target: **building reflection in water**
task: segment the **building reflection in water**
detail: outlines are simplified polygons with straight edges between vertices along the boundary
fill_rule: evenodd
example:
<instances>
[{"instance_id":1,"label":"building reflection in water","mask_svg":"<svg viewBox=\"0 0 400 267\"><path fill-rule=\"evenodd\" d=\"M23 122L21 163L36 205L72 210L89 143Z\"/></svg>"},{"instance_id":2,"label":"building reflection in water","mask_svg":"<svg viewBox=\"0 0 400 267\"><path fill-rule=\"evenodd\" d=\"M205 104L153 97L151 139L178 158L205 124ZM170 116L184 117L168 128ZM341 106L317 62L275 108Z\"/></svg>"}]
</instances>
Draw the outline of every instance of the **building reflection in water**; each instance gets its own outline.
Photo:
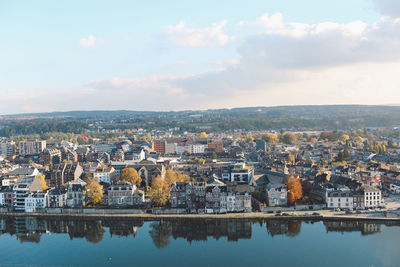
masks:
<instances>
[{"instance_id":1,"label":"building reflection in water","mask_svg":"<svg viewBox=\"0 0 400 267\"><path fill-rule=\"evenodd\" d=\"M240 220L220 219L216 220L208 219L184 219L180 220L169 220L149 221L149 234L153 241L156 247L161 248L168 246L172 239L183 239L190 243L194 241L206 241L210 238L216 239L225 238L229 241L235 242L241 239L250 239L252 235L252 230L253 224L258 224L262 227L265 222L267 231L270 236L281 235L292 237L297 236L300 232L303 223L311 223L298 220L285 220L281 219L261 220ZM21 243L26 242L32 242L39 243L43 234L58 233L65 233L69 235L70 239L79 238L85 238L87 241L95 244L101 242L107 230L111 237L117 236L120 237L136 237L137 233L145 223L145 219L104 219L100 220L76 219L58 219L27 217L0 217L0 234L8 234L17 238ZM372 234L379 232L382 224L378 224L370 222L350 221L324 221L323 224L327 232L359 232L363 235ZM391 225L386 222L385 225Z\"/></svg>"}]
</instances>

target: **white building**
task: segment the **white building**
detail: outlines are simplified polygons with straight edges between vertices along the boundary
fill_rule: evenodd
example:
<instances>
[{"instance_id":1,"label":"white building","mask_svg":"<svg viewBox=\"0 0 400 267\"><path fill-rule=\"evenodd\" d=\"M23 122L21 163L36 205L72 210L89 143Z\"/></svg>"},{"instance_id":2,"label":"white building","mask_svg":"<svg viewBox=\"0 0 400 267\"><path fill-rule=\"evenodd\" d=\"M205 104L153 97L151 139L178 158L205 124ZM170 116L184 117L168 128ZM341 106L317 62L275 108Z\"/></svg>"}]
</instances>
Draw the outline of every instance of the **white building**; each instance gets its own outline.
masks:
<instances>
[{"instance_id":1,"label":"white building","mask_svg":"<svg viewBox=\"0 0 400 267\"><path fill-rule=\"evenodd\" d=\"M23 155L30 155L39 154L45 150L46 148L46 141L38 140L27 140L29 141L24 141L20 142L19 151L20 154Z\"/></svg>"},{"instance_id":2,"label":"white building","mask_svg":"<svg viewBox=\"0 0 400 267\"><path fill-rule=\"evenodd\" d=\"M350 190L327 190L326 193L326 200L327 208L331 208L334 209L338 208L343 209L349 209L349 210L353 209L353 196Z\"/></svg>"},{"instance_id":3,"label":"white building","mask_svg":"<svg viewBox=\"0 0 400 267\"><path fill-rule=\"evenodd\" d=\"M116 149L116 145L112 143L99 143L94 145L94 151L97 153L106 152L110 154L112 151L112 150Z\"/></svg>"},{"instance_id":4,"label":"white building","mask_svg":"<svg viewBox=\"0 0 400 267\"><path fill-rule=\"evenodd\" d=\"M0 154L2 154L6 156L6 157L10 157L14 155L16 151L16 146L14 141L12 141L3 139L1 140L0 141Z\"/></svg>"},{"instance_id":5,"label":"white building","mask_svg":"<svg viewBox=\"0 0 400 267\"><path fill-rule=\"evenodd\" d=\"M288 190L286 185L284 184L268 184L266 190L266 195L268 206L274 207L275 206L287 206L287 202Z\"/></svg>"},{"instance_id":6,"label":"white building","mask_svg":"<svg viewBox=\"0 0 400 267\"><path fill-rule=\"evenodd\" d=\"M235 166L235 167L231 169L231 173L230 180L232 182L245 183L250 184L254 183L254 181L253 177L254 171L252 167L250 166L245 166L244 164L241 166Z\"/></svg>"},{"instance_id":7,"label":"white building","mask_svg":"<svg viewBox=\"0 0 400 267\"><path fill-rule=\"evenodd\" d=\"M165 154L175 154L176 152L176 143L167 143L165 146Z\"/></svg>"},{"instance_id":8,"label":"white building","mask_svg":"<svg viewBox=\"0 0 400 267\"><path fill-rule=\"evenodd\" d=\"M42 185L40 181L37 176L29 176L18 179L17 181L13 188L14 198L14 209L18 211L25 211L25 202L28 197L31 193L37 192L41 192L42 190Z\"/></svg>"},{"instance_id":9,"label":"white building","mask_svg":"<svg viewBox=\"0 0 400 267\"><path fill-rule=\"evenodd\" d=\"M390 192L393 194L400 194L400 181L398 180L394 180L392 181L394 182L390 183Z\"/></svg>"},{"instance_id":10,"label":"white building","mask_svg":"<svg viewBox=\"0 0 400 267\"><path fill-rule=\"evenodd\" d=\"M381 192L379 189L370 187L365 187L364 190L364 207L367 208L376 208L384 205L384 202L382 198Z\"/></svg>"},{"instance_id":11,"label":"white building","mask_svg":"<svg viewBox=\"0 0 400 267\"><path fill-rule=\"evenodd\" d=\"M191 153L196 154L203 154L205 151L206 146L203 144L193 144L191 147Z\"/></svg>"},{"instance_id":12,"label":"white building","mask_svg":"<svg viewBox=\"0 0 400 267\"><path fill-rule=\"evenodd\" d=\"M102 168L95 169L97 170L93 173L93 176L94 180L99 182L102 183L110 184L115 174L115 169L112 167L102 167Z\"/></svg>"},{"instance_id":13,"label":"white building","mask_svg":"<svg viewBox=\"0 0 400 267\"><path fill-rule=\"evenodd\" d=\"M25 212L35 212L41 209L43 209L47 207L47 200L48 192L33 192L35 193L31 193L26 197L25 202Z\"/></svg>"}]
</instances>

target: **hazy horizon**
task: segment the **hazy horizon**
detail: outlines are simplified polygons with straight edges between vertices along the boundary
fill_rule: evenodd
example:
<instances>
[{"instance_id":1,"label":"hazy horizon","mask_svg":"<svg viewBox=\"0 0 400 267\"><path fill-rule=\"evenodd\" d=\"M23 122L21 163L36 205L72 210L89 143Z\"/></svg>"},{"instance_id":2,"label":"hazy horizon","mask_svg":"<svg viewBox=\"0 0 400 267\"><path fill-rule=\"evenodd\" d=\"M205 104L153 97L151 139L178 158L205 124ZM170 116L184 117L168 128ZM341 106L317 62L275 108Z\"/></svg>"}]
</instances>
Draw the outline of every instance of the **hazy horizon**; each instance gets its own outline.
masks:
<instances>
[{"instance_id":1,"label":"hazy horizon","mask_svg":"<svg viewBox=\"0 0 400 267\"><path fill-rule=\"evenodd\" d=\"M5 1L0 2L0 111L1 115L83 110L116 110L161 111L202 110L242 107L261 107L303 105L396 105L387 103L400 103L400 48L400 0L341 0L330 2L316 0L294 1L287 0L277 1L185 1L84 1Z\"/></svg>"}]
</instances>

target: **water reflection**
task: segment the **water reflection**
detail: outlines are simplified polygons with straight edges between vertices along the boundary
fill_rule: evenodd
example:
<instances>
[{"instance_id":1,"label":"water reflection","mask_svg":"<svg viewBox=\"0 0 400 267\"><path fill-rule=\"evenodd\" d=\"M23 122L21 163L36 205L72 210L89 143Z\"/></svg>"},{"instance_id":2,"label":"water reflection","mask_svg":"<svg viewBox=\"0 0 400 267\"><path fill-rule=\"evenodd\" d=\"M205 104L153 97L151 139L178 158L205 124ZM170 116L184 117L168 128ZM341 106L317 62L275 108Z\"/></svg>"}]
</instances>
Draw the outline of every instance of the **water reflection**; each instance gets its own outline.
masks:
<instances>
[{"instance_id":1,"label":"water reflection","mask_svg":"<svg viewBox=\"0 0 400 267\"><path fill-rule=\"evenodd\" d=\"M193 241L206 241L210 238L216 239L225 238L229 241L237 241L241 239L250 239L252 236L252 230L253 224L265 225L267 233L272 236L283 235L291 237L295 237L301 232L302 224L307 223L314 223L300 220L284 220L280 219L262 220L236 220L222 219L218 220L206 219L184 219L180 220L169 220L149 221L148 228L144 227L152 239L156 248L163 248L169 245L172 239L183 239L190 243ZM145 219L105 219L99 220L77 219L62 219L26 217L0 217L0 234L7 234L14 236L22 243L29 242L39 243L43 234L58 233L65 233L69 235L70 239L79 238L84 238L89 242L95 244L101 242L108 230L110 236L135 237L145 223ZM326 228L326 232L360 232L363 236L380 232L382 224L370 222L350 221L324 221L323 224ZM387 223L384 225L400 225L397 223Z\"/></svg>"}]
</instances>

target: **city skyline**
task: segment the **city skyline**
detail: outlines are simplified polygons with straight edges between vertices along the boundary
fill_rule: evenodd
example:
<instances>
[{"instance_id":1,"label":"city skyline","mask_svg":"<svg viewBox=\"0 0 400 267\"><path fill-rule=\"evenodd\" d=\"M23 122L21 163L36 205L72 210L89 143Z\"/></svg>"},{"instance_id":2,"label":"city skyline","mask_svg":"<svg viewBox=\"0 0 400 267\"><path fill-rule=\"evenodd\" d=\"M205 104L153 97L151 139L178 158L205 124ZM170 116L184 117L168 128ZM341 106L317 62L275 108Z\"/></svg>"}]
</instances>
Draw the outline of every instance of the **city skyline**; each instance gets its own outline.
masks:
<instances>
[{"instance_id":1,"label":"city skyline","mask_svg":"<svg viewBox=\"0 0 400 267\"><path fill-rule=\"evenodd\" d=\"M309 0L296 3L286 0L278 3L271 1L220 1L184 2L173 1L169 3L125 1L109 2L105 1L65 2L3 1L0 5L0 94L0 114L81 110L152 110L159 111L260 106L328 104L374 104L383 105L400 103L398 68L400 67L400 53L397 48L400 41L400 3L393 0L360 0L325 3Z\"/></svg>"}]
</instances>

